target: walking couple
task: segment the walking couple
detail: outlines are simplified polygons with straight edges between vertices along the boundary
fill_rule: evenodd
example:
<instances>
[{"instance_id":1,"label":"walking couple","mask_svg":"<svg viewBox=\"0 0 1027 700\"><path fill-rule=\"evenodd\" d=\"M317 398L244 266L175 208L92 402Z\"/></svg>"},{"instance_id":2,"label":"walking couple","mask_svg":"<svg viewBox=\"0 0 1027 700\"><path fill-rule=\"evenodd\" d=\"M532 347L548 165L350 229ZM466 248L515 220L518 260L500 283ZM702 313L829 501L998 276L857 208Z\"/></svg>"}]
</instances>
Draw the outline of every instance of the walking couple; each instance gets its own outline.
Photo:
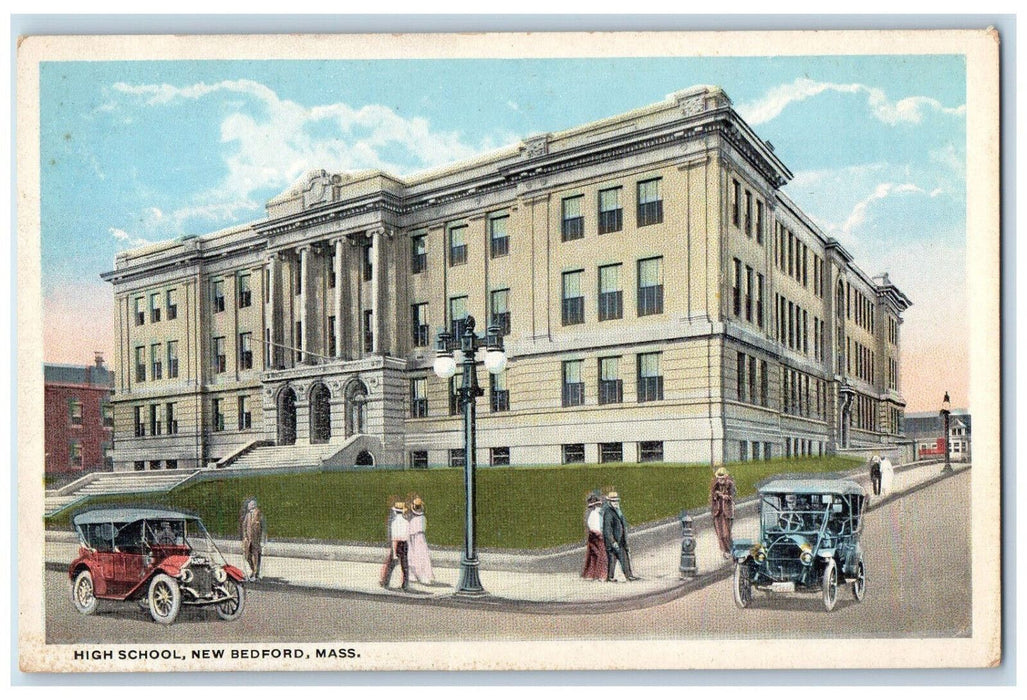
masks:
<instances>
[{"instance_id":1,"label":"walking couple","mask_svg":"<svg viewBox=\"0 0 1027 700\"><path fill-rule=\"evenodd\" d=\"M393 498L388 525L390 547L380 575L380 585L386 589L391 582L392 574L398 563L402 574L401 586L404 591L409 590L409 582L411 578L419 583L430 585L434 585L434 575L425 534L426 520L423 500L415 495L403 501Z\"/></svg>"},{"instance_id":2,"label":"walking couple","mask_svg":"<svg viewBox=\"0 0 1027 700\"><path fill-rule=\"evenodd\" d=\"M627 581L638 580L632 572L627 542L627 523L621 510L619 494L615 491L609 490L604 499L596 492L591 492L586 499L585 525L587 530L586 558L581 577L590 579L615 582L616 565L619 560L624 575Z\"/></svg>"}]
</instances>

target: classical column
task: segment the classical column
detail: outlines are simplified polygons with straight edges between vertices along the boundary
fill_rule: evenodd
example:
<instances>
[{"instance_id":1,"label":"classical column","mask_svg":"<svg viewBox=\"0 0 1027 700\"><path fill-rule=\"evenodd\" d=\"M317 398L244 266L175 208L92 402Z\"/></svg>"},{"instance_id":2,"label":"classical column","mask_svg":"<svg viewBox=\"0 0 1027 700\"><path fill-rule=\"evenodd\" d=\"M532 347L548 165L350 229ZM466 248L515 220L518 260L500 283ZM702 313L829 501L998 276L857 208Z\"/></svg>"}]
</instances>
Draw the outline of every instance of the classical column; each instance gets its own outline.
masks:
<instances>
[{"instance_id":1,"label":"classical column","mask_svg":"<svg viewBox=\"0 0 1027 700\"><path fill-rule=\"evenodd\" d=\"M343 260L343 240L340 238L334 241L334 307L335 321L334 334L335 356L340 358L343 354L343 346L342 341L343 337L342 330L343 323L342 314L343 276L342 272Z\"/></svg>"},{"instance_id":2,"label":"classical column","mask_svg":"<svg viewBox=\"0 0 1027 700\"><path fill-rule=\"evenodd\" d=\"M308 361L307 354L309 346L307 340L309 336L308 311L308 297L311 282L309 274L310 268L309 264L310 246L306 245L300 247L300 269L301 289L299 315L299 319L301 326L301 336L296 340L303 362Z\"/></svg>"},{"instance_id":3,"label":"classical column","mask_svg":"<svg viewBox=\"0 0 1027 700\"><path fill-rule=\"evenodd\" d=\"M267 301L265 305L265 312L267 320L268 338L270 342L265 344L268 368L276 369L278 365L276 361L277 350L276 341L276 313L275 315L277 286L276 280L278 275L278 253L271 253L266 262L268 271L267 280Z\"/></svg>"},{"instance_id":4,"label":"classical column","mask_svg":"<svg viewBox=\"0 0 1027 700\"><path fill-rule=\"evenodd\" d=\"M379 228L371 231L371 248L370 257L372 261L372 276L371 280L372 292L372 354L379 354L381 345L380 338L381 319L380 298L381 263L381 235L384 230Z\"/></svg>"}]
</instances>

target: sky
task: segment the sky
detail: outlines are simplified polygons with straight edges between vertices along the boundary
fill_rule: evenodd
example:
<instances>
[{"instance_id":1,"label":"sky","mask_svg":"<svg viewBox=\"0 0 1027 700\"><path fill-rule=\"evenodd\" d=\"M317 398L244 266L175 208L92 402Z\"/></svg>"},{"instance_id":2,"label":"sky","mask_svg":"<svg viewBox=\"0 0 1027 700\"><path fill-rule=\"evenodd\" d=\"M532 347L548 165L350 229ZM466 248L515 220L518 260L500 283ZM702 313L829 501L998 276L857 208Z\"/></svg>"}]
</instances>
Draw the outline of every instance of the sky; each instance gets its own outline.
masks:
<instances>
[{"instance_id":1,"label":"sky","mask_svg":"<svg viewBox=\"0 0 1027 700\"><path fill-rule=\"evenodd\" d=\"M559 131L661 101L667 94L698 84L720 85L758 135L770 142L795 177L783 190L830 236L838 238L868 275L883 272L913 301L902 328L902 389L909 411L937 411L944 391L951 392L953 406L966 406L968 377L966 274L966 105L965 62L961 56L819 56L809 57L484 60L211 61L51 62L40 65L42 283L45 362L90 364L95 350L114 358L113 292L98 276L112 268L115 254L147 243L204 233L265 217L264 204L312 168L338 171L380 168L400 176L457 161L546 132Z\"/></svg>"}]
</instances>

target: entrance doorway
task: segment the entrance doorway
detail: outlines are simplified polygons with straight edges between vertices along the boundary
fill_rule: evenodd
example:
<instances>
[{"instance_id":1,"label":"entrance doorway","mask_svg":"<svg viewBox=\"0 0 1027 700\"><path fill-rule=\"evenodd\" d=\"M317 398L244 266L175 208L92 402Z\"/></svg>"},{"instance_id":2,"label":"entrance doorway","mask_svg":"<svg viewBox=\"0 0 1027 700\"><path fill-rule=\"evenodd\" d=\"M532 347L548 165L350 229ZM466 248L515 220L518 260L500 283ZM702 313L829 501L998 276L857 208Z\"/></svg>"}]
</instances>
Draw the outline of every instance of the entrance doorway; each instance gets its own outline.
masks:
<instances>
[{"instance_id":1,"label":"entrance doorway","mask_svg":"<svg viewBox=\"0 0 1027 700\"><path fill-rule=\"evenodd\" d=\"M296 393L291 387L287 387L279 393L277 405L278 422L277 429L277 445L293 445L296 441L297 418L296 411Z\"/></svg>"},{"instance_id":2,"label":"entrance doorway","mask_svg":"<svg viewBox=\"0 0 1027 700\"><path fill-rule=\"evenodd\" d=\"M315 444L327 443L331 437L331 418L330 395L328 388L324 384L318 383L312 387L310 394L310 443Z\"/></svg>"}]
</instances>

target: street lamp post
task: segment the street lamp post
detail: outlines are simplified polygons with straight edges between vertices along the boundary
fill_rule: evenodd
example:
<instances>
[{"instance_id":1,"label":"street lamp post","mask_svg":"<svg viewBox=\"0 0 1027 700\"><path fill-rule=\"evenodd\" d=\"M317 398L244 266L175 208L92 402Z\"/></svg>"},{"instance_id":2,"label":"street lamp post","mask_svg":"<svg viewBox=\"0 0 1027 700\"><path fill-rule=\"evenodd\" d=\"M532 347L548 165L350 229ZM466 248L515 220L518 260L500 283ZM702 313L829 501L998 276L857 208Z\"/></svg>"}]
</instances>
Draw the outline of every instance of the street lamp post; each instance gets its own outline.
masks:
<instances>
[{"instance_id":1,"label":"street lamp post","mask_svg":"<svg viewBox=\"0 0 1027 700\"><path fill-rule=\"evenodd\" d=\"M507 360L503 346L503 339L498 326L490 326L484 337L475 335L475 319L468 315L464 321L462 333L455 337L444 329L439 332L437 340L437 353L433 369L440 378L449 379L456 373L457 361L454 356L455 349L461 351L462 385L456 390L464 421L465 544L461 559L461 573L456 593L462 595L483 596L485 592L480 581L475 539L476 513L476 398L484 393L483 389L478 385L475 356L478 349L485 348L484 364L490 373L497 374L504 370Z\"/></svg>"},{"instance_id":2,"label":"street lamp post","mask_svg":"<svg viewBox=\"0 0 1027 700\"><path fill-rule=\"evenodd\" d=\"M948 392L945 392L942 407L939 414L942 420L943 425L944 443L944 467L943 472L953 472L950 459L949 444L950 418L950 400Z\"/></svg>"}]
</instances>

